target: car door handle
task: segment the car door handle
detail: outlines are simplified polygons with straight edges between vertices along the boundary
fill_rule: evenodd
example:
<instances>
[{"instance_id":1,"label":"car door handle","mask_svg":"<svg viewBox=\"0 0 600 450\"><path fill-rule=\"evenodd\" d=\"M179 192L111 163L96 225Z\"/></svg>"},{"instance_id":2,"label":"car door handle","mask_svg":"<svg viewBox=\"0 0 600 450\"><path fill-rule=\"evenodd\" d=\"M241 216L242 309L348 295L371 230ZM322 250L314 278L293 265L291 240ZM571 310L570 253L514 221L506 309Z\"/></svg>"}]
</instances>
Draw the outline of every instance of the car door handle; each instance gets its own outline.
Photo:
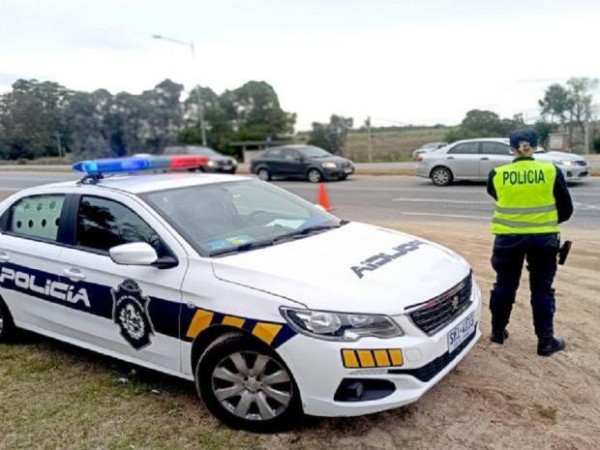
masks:
<instances>
[{"instance_id":1,"label":"car door handle","mask_svg":"<svg viewBox=\"0 0 600 450\"><path fill-rule=\"evenodd\" d=\"M453 156L449 156L445 159L449 160L453 160L455 158Z\"/></svg>"},{"instance_id":2,"label":"car door handle","mask_svg":"<svg viewBox=\"0 0 600 450\"><path fill-rule=\"evenodd\" d=\"M86 278L86 276L80 269L76 268L67 268L69 269L64 269L63 273L70 279L73 281L82 280Z\"/></svg>"},{"instance_id":3,"label":"car door handle","mask_svg":"<svg viewBox=\"0 0 600 450\"><path fill-rule=\"evenodd\" d=\"M8 253L4 251L0 251L0 261L2 262L6 262L10 260L10 257Z\"/></svg>"},{"instance_id":4,"label":"car door handle","mask_svg":"<svg viewBox=\"0 0 600 450\"><path fill-rule=\"evenodd\" d=\"M482 162L484 160L489 160L489 158L487 157L483 157L481 158Z\"/></svg>"}]
</instances>

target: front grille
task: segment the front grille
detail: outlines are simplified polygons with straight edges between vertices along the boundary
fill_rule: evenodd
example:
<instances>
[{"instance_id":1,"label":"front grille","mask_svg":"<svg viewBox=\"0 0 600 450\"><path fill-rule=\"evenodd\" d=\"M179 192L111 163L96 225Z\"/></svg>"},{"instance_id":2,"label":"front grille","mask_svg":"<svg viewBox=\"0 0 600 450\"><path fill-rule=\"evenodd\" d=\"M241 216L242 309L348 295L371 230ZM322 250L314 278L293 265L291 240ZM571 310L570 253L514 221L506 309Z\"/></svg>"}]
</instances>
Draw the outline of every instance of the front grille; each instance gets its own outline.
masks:
<instances>
[{"instance_id":1,"label":"front grille","mask_svg":"<svg viewBox=\"0 0 600 450\"><path fill-rule=\"evenodd\" d=\"M583 161L578 160L574 161L575 165L583 166L587 166L587 165L586 161Z\"/></svg>"},{"instance_id":2,"label":"front grille","mask_svg":"<svg viewBox=\"0 0 600 450\"><path fill-rule=\"evenodd\" d=\"M463 351L475 337L477 332L477 326L472 334L451 353L446 352L426 365L415 369L392 369L388 370L388 374L397 374L413 376L423 382L427 382L433 378L452 362L459 355L463 352Z\"/></svg>"},{"instance_id":3,"label":"front grille","mask_svg":"<svg viewBox=\"0 0 600 450\"><path fill-rule=\"evenodd\" d=\"M471 303L472 279L471 273L465 278L452 288L436 297L425 302L408 307L410 318L417 327L427 334L431 336L451 322L463 312Z\"/></svg>"}]
</instances>

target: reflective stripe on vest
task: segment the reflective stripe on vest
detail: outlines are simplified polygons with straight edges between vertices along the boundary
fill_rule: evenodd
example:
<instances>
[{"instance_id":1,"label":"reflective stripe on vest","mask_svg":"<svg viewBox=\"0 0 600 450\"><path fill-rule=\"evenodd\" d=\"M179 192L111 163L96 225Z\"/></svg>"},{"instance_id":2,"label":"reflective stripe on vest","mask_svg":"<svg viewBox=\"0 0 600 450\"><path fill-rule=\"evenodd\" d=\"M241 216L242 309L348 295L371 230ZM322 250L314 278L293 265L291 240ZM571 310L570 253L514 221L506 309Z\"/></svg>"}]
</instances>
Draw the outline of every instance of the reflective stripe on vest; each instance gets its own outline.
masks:
<instances>
[{"instance_id":1,"label":"reflective stripe on vest","mask_svg":"<svg viewBox=\"0 0 600 450\"><path fill-rule=\"evenodd\" d=\"M495 169L495 175L492 181L497 195L496 208L492 222L492 233L497 234L530 234L553 233L559 232L558 223L558 214L553 193L557 168L552 164L531 160L523 159Z\"/></svg>"}]
</instances>

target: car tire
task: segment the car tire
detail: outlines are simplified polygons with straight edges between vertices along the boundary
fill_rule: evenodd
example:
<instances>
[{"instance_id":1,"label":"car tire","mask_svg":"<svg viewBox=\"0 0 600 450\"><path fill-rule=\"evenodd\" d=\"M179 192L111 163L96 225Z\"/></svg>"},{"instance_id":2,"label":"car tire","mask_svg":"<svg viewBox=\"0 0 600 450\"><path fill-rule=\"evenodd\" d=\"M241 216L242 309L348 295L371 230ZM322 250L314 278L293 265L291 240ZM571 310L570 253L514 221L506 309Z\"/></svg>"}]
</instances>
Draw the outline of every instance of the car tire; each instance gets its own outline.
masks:
<instances>
[{"instance_id":1,"label":"car tire","mask_svg":"<svg viewBox=\"0 0 600 450\"><path fill-rule=\"evenodd\" d=\"M436 167L431 171L430 177L434 185L439 186L447 186L452 182L453 178L452 172L448 168L444 167Z\"/></svg>"},{"instance_id":2,"label":"car tire","mask_svg":"<svg viewBox=\"0 0 600 450\"><path fill-rule=\"evenodd\" d=\"M315 183L317 183L323 181L323 174L318 169L314 169L314 168L309 170L307 174L307 178L310 182Z\"/></svg>"},{"instance_id":3,"label":"car tire","mask_svg":"<svg viewBox=\"0 0 600 450\"><path fill-rule=\"evenodd\" d=\"M240 333L232 332L222 336L210 345L198 360L195 370L195 379L197 391L209 411L221 421L232 428L263 433L278 432L290 428L302 415L300 396L297 386L289 370L284 363L272 349L258 340L247 337Z\"/></svg>"},{"instance_id":4,"label":"car tire","mask_svg":"<svg viewBox=\"0 0 600 450\"><path fill-rule=\"evenodd\" d=\"M347 179L348 175L345 174L343 175L338 178L340 182L341 181L345 181Z\"/></svg>"},{"instance_id":5,"label":"car tire","mask_svg":"<svg viewBox=\"0 0 600 450\"><path fill-rule=\"evenodd\" d=\"M16 328L11 314L7 306L1 297L0 300L0 342L9 342L14 336L16 332Z\"/></svg>"},{"instance_id":6,"label":"car tire","mask_svg":"<svg viewBox=\"0 0 600 450\"><path fill-rule=\"evenodd\" d=\"M271 177L271 175L268 169L264 168L262 168L257 171L257 175L260 180L265 181L265 182L270 181Z\"/></svg>"}]
</instances>

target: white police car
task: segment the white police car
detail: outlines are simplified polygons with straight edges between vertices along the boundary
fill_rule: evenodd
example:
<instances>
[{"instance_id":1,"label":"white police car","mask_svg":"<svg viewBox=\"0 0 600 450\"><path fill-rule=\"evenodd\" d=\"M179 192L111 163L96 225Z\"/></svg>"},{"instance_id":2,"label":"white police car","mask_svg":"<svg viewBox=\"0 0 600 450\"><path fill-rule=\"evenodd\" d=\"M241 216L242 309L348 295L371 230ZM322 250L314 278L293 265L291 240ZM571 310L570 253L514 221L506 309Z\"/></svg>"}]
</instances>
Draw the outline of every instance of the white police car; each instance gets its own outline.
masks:
<instances>
[{"instance_id":1,"label":"white police car","mask_svg":"<svg viewBox=\"0 0 600 450\"><path fill-rule=\"evenodd\" d=\"M282 189L252 178L184 173L139 174L101 177L104 173L156 168L198 166L197 158L184 156L90 161L73 166L89 174L79 182L66 182L23 190L0 203L0 339L7 340L17 326L146 367L194 381L209 411L230 426L261 431L275 430L293 423L291 419L302 412L319 416L351 416L391 409L416 401L464 358L479 337L481 295L467 261L439 245L403 233L365 224L344 222Z\"/></svg>"}]
</instances>

